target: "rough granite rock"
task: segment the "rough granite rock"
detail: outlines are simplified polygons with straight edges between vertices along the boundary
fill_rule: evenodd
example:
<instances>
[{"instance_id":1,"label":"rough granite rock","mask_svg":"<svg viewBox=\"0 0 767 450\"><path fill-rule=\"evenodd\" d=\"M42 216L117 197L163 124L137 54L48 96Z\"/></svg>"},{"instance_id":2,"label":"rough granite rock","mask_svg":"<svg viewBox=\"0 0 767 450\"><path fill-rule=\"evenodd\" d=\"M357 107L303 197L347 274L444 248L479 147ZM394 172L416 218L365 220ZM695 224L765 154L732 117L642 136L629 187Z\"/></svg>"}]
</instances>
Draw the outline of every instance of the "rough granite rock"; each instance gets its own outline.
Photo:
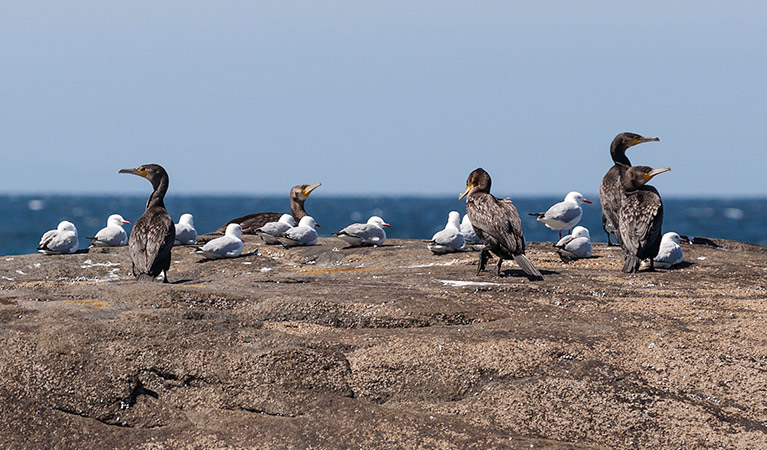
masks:
<instances>
[{"instance_id":1,"label":"rough granite rock","mask_svg":"<svg viewBox=\"0 0 767 450\"><path fill-rule=\"evenodd\" d=\"M760 448L767 442L767 248L714 239L719 248L685 244L685 263L677 269L623 275L619 250L595 244L594 258L563 265L550 243L531 243L528 255L546 279L532 283L510 262L502 279L489 272L475 277L477 252L434 256L421 241L391 239L381 248L344 248L343 241L324 237L317 246L289 249L263 246L257 237L245 236L244 257L204 262L187 247L174 247L169 285L137 283L130 278L127 247L94 249L87 253L57 256L29 255L0 257L0 440L6 448L260 448L694 448Z\"/></svg>"}]
</instances>

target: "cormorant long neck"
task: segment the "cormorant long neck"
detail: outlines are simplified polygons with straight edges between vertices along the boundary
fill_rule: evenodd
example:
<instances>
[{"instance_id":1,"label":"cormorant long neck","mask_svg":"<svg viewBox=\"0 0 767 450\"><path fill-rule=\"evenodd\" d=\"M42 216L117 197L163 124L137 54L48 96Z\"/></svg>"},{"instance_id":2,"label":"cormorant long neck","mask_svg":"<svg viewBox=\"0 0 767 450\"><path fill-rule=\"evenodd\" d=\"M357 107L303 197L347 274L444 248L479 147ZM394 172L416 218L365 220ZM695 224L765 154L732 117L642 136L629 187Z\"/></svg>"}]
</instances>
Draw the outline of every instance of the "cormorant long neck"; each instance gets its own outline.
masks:
<instances>
[{"instance_id":1,"label":"cormorant long neck","mask_svg":"<svg viewBox=\"0 0 767 450\"><path fill-rule=\"evenodd\" d=\"M308 216L304 208L304 200L296 199L292 199L291 204L291 214L298 223L302 217Z\"/></svg>"},{"instance_id":2,"label":"cormorant long neck","mask_svg":"<svg viewBox=\"0 0 767 450\"><path fill-rule=\"evenodd\" d=\"M169 184L169 180L167 175L160 177L159 183L152 180L152 182L154 189L147 202L146 209L155 206L159 206L165 209L164 201L164 197L167 191Z\"/></svg>"},{"instance_id":3,"label":"cormorant long neck","mask_svg":"<svg viewBox=\"0 0 767 450\"><path fill-rule=\"evenodd\" d=\"M628 166L632 166L630 162L626 155L626 151L628 147L625 143L623 139L617 137L611 144L610 153L613 160L616 164L623 164Z\"/></svg>"}]
</instances>

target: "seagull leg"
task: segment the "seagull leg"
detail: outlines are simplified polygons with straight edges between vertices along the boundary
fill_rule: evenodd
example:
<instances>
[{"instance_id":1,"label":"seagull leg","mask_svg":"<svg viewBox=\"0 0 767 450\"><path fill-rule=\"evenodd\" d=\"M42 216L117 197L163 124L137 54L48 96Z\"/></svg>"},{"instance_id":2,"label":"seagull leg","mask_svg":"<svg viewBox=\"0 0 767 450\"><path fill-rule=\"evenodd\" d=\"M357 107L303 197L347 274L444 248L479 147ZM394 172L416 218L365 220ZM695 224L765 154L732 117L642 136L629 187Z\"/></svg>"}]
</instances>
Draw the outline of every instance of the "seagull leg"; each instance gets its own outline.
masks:
<instances>
[{"instance_id":1,"label":"seagull leg","mask_svg":"<svg viewBox=\"0 0 767 450\"><path fill-rule=\"evenodd\" d=\"M561 234L561 230L559 230L559 240L563 239L562 238Z\"/></svg>"}]
</instances>

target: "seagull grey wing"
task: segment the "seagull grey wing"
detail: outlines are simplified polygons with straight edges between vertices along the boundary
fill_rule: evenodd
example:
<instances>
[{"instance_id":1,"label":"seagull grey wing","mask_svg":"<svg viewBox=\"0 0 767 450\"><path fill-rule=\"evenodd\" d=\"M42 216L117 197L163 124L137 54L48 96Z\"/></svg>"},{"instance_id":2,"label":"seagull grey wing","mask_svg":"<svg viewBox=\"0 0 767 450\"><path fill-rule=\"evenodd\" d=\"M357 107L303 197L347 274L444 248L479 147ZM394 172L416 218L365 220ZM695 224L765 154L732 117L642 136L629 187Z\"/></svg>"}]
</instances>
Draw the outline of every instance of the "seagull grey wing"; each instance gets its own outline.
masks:
<instances>
[{"instance_id":1,"label":"seagull grey wing","mask_svg":"<svg viewBox=\"0 0 767 450\"><path fill-rule=\"evenodd\" d=\"M62 232L56 234L48 245L48 249L55 252L66 253L70 253L74 251L79 244L78 239L75 233L70 232L60 233Z\"/></svg>"},{"instance_id":2,"label":"seagull grey wing","mask_svg":"<svg viewBox=\"0 0 767 450\"><path fill-rule=\"evenodd\" d=\"M582 214L582 209L578 206L571 203L561 202L554 205L546 211L544 218L555 220L566 223L579 219Z\"/></svg>"},{"instance_id":3,"label":"seagull grey wing","mask_svg":"<svg viewBox=\"0 0 767 450\"><path fill-rule=\"evenodd\" d=\"M46 249L48 244L50 244L53 239L57 233L59 231L55 230L49 230L43 234L39 243L39 249Z\"/></svg>"}]
</instances>

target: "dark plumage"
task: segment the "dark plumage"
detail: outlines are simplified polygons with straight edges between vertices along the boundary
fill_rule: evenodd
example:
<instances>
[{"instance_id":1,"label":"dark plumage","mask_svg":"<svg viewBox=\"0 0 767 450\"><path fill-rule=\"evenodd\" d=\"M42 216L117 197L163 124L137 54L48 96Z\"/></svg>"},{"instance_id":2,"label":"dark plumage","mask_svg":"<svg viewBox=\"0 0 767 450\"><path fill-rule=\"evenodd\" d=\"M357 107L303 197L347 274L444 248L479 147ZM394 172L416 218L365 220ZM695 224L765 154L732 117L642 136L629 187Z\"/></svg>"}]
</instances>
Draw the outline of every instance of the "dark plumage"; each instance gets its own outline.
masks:
<instances>
[{"instance_id":1,"label":"dark plumage","mask_svg":"<svg viewBox=\"0 0 767 450\"><path fill-rule=\"evenodd\" d=\"M618 234L624 253L625 262L622 272L631 273L636 272L639 268L641 261L649 258L653 267L652 259L658 254L662 236L663 207L661 198L657 190L653 186L645 185L648 181L658 174L671 170L670 168L655 169L645 166L632 166L625 171L622 182L623 191L619 213L619 224Z\"/></svg>"},{"instance_id":2,"label":"dark plumage","mask_svg":"<svg viewBox=\"0 0 767 450\"><path fill-rule=\"evenodd\" d=\"M167 271L170 267L171 257L171 252L175 239L175 226L164 205L164 197L168 189L169 179L166 171L162 166L154 164L147 164L134 169L123 169L118 172L137 175L146 178L151 182L154 189L148 200L144 214L136 221L131 232L129 243L129 250L132 262L132 269L137 281L153 281L159 274L163 272L163 282L167 283Z\"/></svg>"},{"instance_id":3,"label":"dark plumage","mask_svg":"<svg viewBox=\"0 0 767 450\"><path fill-rule=\"evenodd\" d=\"M637 134L626 132L617 135L611 143L610 153L614 163L603 178L600 187L600 200L602 208L602 220L603 228L606 232L608 245L611 245L610 238L610 233L614 234L618 227L618 217L622 193L621 180L625 172L631 164L625 153L627 149L633 146L644 142L659 141L658 137L646 138ZM619 245L621 240L616 234L616 239Z\"/></svg>"},{"instance_id":4,"label":"dark plumage","mask_svg":"<svg viewBox=\"0 0 767 450\"><path fill-rule=\"evenodd\" d=\"M523 271L533 280L543 280L542 275L525 256L526 246L521 225L521 221L517 210L509 200L500 200L490 194L491 179L488 173L479 167L469 175L466 189L458 198L466 197L466 212L477 235L485 245L480 254L480 259L477 274L479 275L484 269L491 252L498 256L497 272L499 276L503 259L514 259Z\"/></svg>"},{"instance_id":5,"label":"dark plumage","mask_svg":"<svg viewBox=\"0 0 767 450\"><path fill-rule=\"evenodd\" d=\"M229 224L236 223L241 225L243 234L255 234L258 229L270 222L278 222L283 213L269 212L262 212L247 215L233 219L228 222L215 231L214 234L223 234ZM291 189L290 194L291 213L296 222L299 222L303 217L308 215L304 208L304 202L312 191L321 185L321 183L317 183L311 186L306 184L295 186Z\"/></svg>"}]
</instances>

